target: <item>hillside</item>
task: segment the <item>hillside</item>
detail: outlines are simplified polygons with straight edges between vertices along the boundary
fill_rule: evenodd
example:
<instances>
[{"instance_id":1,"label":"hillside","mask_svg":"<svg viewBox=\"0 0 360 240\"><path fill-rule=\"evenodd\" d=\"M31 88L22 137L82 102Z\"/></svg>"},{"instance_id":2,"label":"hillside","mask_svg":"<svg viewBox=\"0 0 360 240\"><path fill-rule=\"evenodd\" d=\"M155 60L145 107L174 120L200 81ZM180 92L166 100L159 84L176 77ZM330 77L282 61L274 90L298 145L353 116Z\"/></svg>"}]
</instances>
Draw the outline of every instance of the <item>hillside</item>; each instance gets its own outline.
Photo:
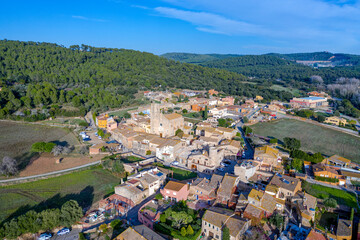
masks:
<instances>
[{"instance_id":1,"label":"hillside","mask_svg":"<svg viewBox=\"0 0 360 240\"><path fill-rule=\"evenodd\" d=\"M223 59L231 57L236 57L241 55L233 54L204 54L184 53L167 53L160 56L170 60L179 61L185 63L199 64L202 63L215 60Z\"/></svg>"},{"instance_id":2,"label":"hillside","mask_svg":"<svg viewBox=\"0 0 360 240\"><path fill-rule=\"evenodd\" d=\"M124 49L104 48L97 48L85 45L74 45L67 48L56 44L46 43L12 41L2 40L0 44L0 88L0 118L24 119L31 121L42 120L49 116L74 116L83 115L90 110L101 111L113 108L117 108L130 103L134 104L134 94L140 90L153 89L183 88L194 89L208 89L215 88L228 94L251 97L260 94L267 99L282 99L287 100L292 97L289 93L282 91L277 91L261 86L247 84L248 79L240 74L220 69L210 68L168 60L150 53ZM29 111L37 108L37 112Z\"/></svg>"}]
</instances>

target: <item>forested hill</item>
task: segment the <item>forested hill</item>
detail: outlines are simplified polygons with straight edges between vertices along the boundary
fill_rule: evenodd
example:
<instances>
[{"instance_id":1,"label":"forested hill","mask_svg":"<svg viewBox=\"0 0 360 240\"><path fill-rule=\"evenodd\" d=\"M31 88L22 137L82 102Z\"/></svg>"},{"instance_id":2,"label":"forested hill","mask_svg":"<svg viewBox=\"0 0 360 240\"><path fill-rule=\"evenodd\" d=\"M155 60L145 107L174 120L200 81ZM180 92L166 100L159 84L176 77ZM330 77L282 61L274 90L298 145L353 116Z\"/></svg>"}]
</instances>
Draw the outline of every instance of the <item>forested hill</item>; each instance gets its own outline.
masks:
<instances>
[{"instance_id":1,"label":"forested hill","mask_svg":"<svg viewBox=\"0 0 360 240\"><path fill-rule=\"evenodd\" d=\"M234 54L202 54L184 53L168 53L161 55L161 56L170 60L179 61L185 63L199 64L202 63L210 61L215 60L223 59L231 57L237 57L242 55Z\"/></svg>"},{"instance_id":2,"label":"forested hill","mask_svg":"<svg viewBox=\"0 0 360 240\"><path fill-rule=\"evenodd\" d=\"M297 80L302 81L308 81L311 76L318 75L322 77L326 83L331 83L340 77L346 77L350 78L353 77L360 78L360 66L338 67L314 68L297 63L289 60L283 59L277 56L269 55L246 55L242 56L229 58L205 62L200 64L207 67L223 69L242 74L249 77L255 77L269 79Z\"/></svg>"},{"instance_id":3,"label":"forested hill","mask_svg":"<svg viewBox=\"0 0 360 240\"><path fill-rule=\"evenodd\" d=\"M227 94L252 97L258 94L262 95L267 99L280 99L287 100L292 97L290 93L271 90L266 87L245 83L248 79L240 74L215 68L208 68L192 64L182 63L170 60L148 53L130 50L109 48L97 48L85 45L73 45L68 48L54 44L46 43L12 41L2 40L0 44L0 88L0 119L15 115L30 117L37 116L32 109L37 109L39 113L78 115L90 110L101 111L111 108L118 108L125 104L133 103L135 95L139 90L177 88L204 89L214 88ZM69 109L74 112L69 113ZM46 117L42 115L40 119Z\"/></svg>"},{"instance_id":4,"label":"forested hill","mask_svg":"<svg viewBox=\"0 0 360 240\"><path fill-rule=\"evenodd\" d=\"M329 61L337 65L360 65L360 55L345 54L341 53L321 52L314 52L312 53L303 53L283 54L271 53L266 55L276 56L287 60L300 61Z\"/></svg>"}]
</instances>

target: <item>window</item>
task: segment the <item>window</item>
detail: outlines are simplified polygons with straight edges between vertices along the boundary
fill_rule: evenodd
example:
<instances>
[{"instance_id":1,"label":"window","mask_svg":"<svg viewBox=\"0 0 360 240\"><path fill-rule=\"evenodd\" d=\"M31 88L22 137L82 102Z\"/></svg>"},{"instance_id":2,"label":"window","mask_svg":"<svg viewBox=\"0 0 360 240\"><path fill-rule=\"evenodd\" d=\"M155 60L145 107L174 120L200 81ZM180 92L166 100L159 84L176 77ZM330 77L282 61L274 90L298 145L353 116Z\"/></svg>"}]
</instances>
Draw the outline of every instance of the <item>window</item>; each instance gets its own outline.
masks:
<instances>
[{"instance_id":1,"label":"window","mask_svg":"<svg viewBox=\"0 0 360 240\"><path fill-rule=\"evenodd\" d=\"M206 229L204 229L205 234L206 233Z\"/></svg>"},{"instance_id":2,"label":"window","mask_svg":"<svg viewBox=\"0 0 360 240\"><path fill-rule=\"evenodd\" d=\"M166 192L167 193L169 194L170 193L167 189Z\"/></svg>"},{"instance_id":3,"label":"window","mask_svg":"<svg viewBox=\"0 0 360 240\"><path fill-rule=\"evenodd\" d=\"M160 123L160 126L162 126L162 123Z\"/></svg>"},{"instance_id":4,"label":"window","mask_svg":"<svg viewBox=\"0 0 360 240\"><path fill-rule=\"evenodd\" d=\"M172 194L176 196L176 192L172 192L174 193Z\"/></svg>"},{"instance_id":5,"label":"window","mask_svg":"<svg viewBox=\"0 0 360 240\"><path fill-rule=\"evenodd\" d=\"M211 227L211 224L209 222L209 227Z\"/></svg>"},{"instance_id":6,"label":"window","mask_svg":"<svg viewBox=\"0 0 360 240\"><path fill-rule=\"evenodd\" d=\"M216 235L216 239L219 239L219 235Z\"/></svg>"}]
</instances>

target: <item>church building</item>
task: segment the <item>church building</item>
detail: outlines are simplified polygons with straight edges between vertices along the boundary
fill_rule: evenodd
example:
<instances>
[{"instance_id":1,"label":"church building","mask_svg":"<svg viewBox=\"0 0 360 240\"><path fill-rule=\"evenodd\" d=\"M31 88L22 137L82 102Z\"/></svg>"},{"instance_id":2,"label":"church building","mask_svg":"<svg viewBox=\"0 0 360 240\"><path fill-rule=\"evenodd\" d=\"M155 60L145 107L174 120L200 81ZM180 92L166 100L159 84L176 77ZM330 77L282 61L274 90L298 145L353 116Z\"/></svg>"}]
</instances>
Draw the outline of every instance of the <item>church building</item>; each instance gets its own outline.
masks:
<instances>
[{"instance_id":1,"label":"church building","mask_svg":"<svg viewBox=\"0 0 360 240\"><path fill-rule=\"evenodd\" d=\"M175 113L167 114L163 114L160 109L160 104L155 103L151 103L151 112L150 110L151 117L150 121L151 129L151 133L154 134L158 135L161 137L169 137L174 136L176 131L179 129L183 130L184 128L184 119L182 115Z\"/></svg>"}]
</instances>

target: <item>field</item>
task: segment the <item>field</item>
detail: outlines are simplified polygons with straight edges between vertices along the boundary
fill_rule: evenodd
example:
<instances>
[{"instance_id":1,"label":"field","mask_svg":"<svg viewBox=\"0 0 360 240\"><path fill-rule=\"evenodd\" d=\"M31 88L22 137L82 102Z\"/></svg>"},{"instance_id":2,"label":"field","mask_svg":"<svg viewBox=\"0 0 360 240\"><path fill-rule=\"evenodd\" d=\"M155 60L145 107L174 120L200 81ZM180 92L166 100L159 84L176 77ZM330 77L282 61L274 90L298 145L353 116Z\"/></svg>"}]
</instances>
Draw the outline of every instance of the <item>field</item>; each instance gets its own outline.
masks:
<instances>
[{"instance_id":1,"label":"field","mask_svg":"<svg viewBox=\"0 0 360 240\"><path fill-rule=\"evenodd\" d=\"M352 193L338 189L322 186L323 185L312 184L305 182L304 182L302 186L303 190L304 190L309 194L321 199L333 198L337 200L338 204L345 205L353 208L357 208L357 203L356 196Z\"/></svg>"},{"instance_id":2,"label":"field","mask_svg":"<svg viewBox=\"0 0 360 240\"><path fill-rule=\"evenodd\" d=\"M107 171L98 167L93 168L56 177L32 182L0 187L0 223L12 215L17 215L31 209L40 210L46 208L51 208L59 206L69 199L76 199L82 207L90 206L90 205L99 200L113 191L113 187L120 183L120 179L114 176Z\"/></svg>"},{"instance_id":3,"label":"field","mask_svg":"<svg viewBox=\"0 0 360 240\"><path fill-rule=\"evenodd\" d=\"M300 91L297 89L290 88L284 87L280 85L274 84L276 85L272 85L270 88L277 91L287 91L291 93L296 97L299 97L300 95Z\"/></svg>"},{"instance_id":4,"label":"field","mask_svg":"<svg viewBox=\"0 0 360 240\"><path fill-rule=\"evenodd\" d=\"M282 140L286 137L293 137L299 139L301 142L301 149L305 151L318 152L329 156L335 154L342 156L360 164L360 138L331 129L312 124L290 119L282 119L277 121L260 123L251 126L255 134L267 137L274 137Z\"/></svg>"},{"instance_id":5,"label":"field","mask_svg":"<svg viewBox=\"0 0 360 240\"><path fill-rule=\"evenodd\" d=\"M75 136L69 130L57 127L50 127L41 125L20 123L6 122L0 121L0 159L6 156L16 157L20 163L29 158L29 151L33 143L41 141L53 141L59 144L63 144L67 143L70 145L75 145L79 143Z\"/></svg>"}]
</instances>

